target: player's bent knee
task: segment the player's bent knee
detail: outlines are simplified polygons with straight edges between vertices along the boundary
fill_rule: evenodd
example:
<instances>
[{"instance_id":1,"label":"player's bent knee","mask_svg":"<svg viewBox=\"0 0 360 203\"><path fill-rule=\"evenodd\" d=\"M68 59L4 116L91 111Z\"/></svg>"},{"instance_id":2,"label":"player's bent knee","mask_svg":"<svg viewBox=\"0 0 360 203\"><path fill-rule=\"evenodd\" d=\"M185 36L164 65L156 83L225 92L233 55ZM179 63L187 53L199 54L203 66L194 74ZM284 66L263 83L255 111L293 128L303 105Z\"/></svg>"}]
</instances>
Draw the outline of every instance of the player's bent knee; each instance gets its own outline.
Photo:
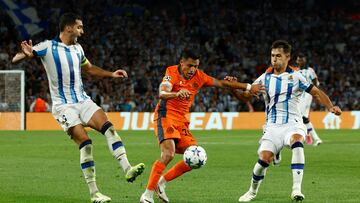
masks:
<instances>
[{"instance_id":1,"label":"player's bent knee","mask_svg":"<svg viewBox=\"0 0 360 203\"><path fill-rule=\"evenodd\" d=\"M268 164L272 162L274 155L272 152L268 151L262 151L260 154L259 160L261 160L266 163Z\"/></svg>"},{"instance_id":2,"label":"player's bent knee","mask_svg":"<svg viewBox=\"0 0 360 203\"><path fill-rule=\"evenodd\" d=\"M291 138L290 142L291 144L291 145L295 143L296 142L302 142L300 143L304 142L304 136L303 136L299 134L294 134Z\"/></svg>"},{"instance_id":3,"label":"player's bent knee","mask_svg":"<svg viewBox=\"0 0 360 203\"><path fill-rule=\"evenodd\" d=\"M167 165L170 161L172 161L175 155L175 152L173 151L164 151L163 153L162 151L161 158L161 162Z\"/></svg>"}]
</instances>

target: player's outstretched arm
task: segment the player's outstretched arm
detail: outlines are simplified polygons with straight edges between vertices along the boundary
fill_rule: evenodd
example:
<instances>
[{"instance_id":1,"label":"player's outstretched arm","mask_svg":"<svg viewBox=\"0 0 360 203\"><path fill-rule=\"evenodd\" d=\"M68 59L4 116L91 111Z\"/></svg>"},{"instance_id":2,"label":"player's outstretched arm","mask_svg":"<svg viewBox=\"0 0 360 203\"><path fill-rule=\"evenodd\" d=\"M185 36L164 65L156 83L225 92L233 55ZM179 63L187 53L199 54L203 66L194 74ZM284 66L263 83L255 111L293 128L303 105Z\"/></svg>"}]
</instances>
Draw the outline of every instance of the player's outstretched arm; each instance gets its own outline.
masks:
<instances>
[{"instance_id":1,"label":"player's outstretched arm","mask_svg":"<svg viewBox=\"0 0 360 203\"><path fill-rule=\"evenodd\" d=\"M128 76L126 71L121 69L119 69L113 72L107 71L99 67L92 64L88 61L83 65L82 66L82 70L84 70L84 72L90 75L100 77L105 77L122 78L127 78Z\"/></svg>"},{"instance_id":2,"label":"player's outstretched arm","mask_svg":"<svg viewBox=\"0 0 360 203\"><path fill-rule=\"evenodd\" d=\"M314 86L313 86L310 92L309 93L314 97L317 102L325 106L328 110L336 115L341 115L342 111L341 110L338 106L334 106L329 98L323 91L318 88Z\"/></svg>"},{"instance_id":3,"label":"player's outstretched arm","mask_svg":"<svg viewBox=\"0 0 360 203\"><path fill-rule=\"evenodd\" d=\"M184 99L188 99L190 97L190 93L188 90L184 89L182 89L177 92L171 92L172 88L171 84L170 84L166 82L162 82L160 85L159 90L159 98L165 100L176 98Z\"/></svg>"},{"instance_id":4,"label":"player's outstretched arm","mask_svg":"<svg viewBox=\"0 0 360 203\"><path fill-rule=\"evenodd\" d=\"M247 102L249 102L252 96L248 91L245 91L237 89L230 89L231 94L237 98L237 99L246 103ZM232 76L227 76L223 79L231 82L237 82L237 78Z\"/></svg>"},{"instance_id":5,"label":"player's outstretched arm","mask_svg":"<svg viewBox=\"0 0 360 203\"><path fill-rule=\"evenodd\" d=\"M223 88L240 89L248 91L250 94L254 96L264 92L265 90L265 89L264 85L260 84L255 84L251 85L248 83L242 83L234 81L222 80L216 80L215 85L215 86Z\"/></svg>"},{"instance_id":6,"label":"player's outstretched arm","mask_svg":"<svg viewBox=\"0 0 360 203\"><path fill-rule=\"evenodd\" d=\"M34 57L33 52L32 44L32 40L29 40L29 42L25 41L22 41L21 44L21 51L16 54L13 58L11 62L14 64L16 64L22 62L23 60L28 59Z\"/></svg>"}]
</instances>

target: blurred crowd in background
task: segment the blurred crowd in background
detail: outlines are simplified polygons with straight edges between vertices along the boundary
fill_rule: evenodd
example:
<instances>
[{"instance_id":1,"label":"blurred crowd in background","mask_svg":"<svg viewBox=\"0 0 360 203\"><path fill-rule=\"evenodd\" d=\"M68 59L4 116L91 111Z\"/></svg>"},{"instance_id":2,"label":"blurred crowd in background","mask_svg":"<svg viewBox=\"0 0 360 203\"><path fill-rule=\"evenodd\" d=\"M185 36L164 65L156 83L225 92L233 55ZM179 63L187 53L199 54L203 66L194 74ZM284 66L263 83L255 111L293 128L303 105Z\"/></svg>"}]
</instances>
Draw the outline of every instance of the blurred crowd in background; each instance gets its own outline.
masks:
<instances>
[{"instance_id":1,"label":"blurred crowd in background","mask_svg":"<svg viewBox=\"0 0 360 203\"><path fill-rule=\"evenodd\" d=\"M63 12L75 12L82 15L85 33L79 40L85 51L86 56L92 63L111 71L122 68L128 72L129 79L100 79L83 75L85 90L97 104L103 107L105 111L140 111L149 112L154 111L157 100L159 86L167 66L178 64L181 51L185 48L200 50L201 56L200 68L213 77L221 79L228 75L236 76L240 82L251 82L261 75L270 64L270 47L272 42L278 39L288 40L293 46L291 65L295 65L296 53L301 52L306 54L309 66L313 67L319 78L320 86L330 97L332 101L345 110L360 110L360 13L356 8L360 8L360 3L356 1L320 1L308 0L272 1L258 0L246 1L204 0L182 1L173 0L165 1L155 1L137 0L133 1L91 0L86 1L22 0L26 3L36 8L39 17L48 24L45 30L31 38L35 45L45 39L53 39L58 33L58 19ZM26 107L29 112L32 101L41 96L51 105L46 74L39 60L32 60L15 66L10 63L11 59L19 49L19 43L22 39L7 13L0 9L0 69L22 69L26 71ZM262 111L264 107L263 101L254 99L247 104L239 101L226 90L211 88L203 88L198 94L191 110L215 112L228 111ZM324 110L324 108L313 102L313 110Z\"/></svg>"}]
</instances>

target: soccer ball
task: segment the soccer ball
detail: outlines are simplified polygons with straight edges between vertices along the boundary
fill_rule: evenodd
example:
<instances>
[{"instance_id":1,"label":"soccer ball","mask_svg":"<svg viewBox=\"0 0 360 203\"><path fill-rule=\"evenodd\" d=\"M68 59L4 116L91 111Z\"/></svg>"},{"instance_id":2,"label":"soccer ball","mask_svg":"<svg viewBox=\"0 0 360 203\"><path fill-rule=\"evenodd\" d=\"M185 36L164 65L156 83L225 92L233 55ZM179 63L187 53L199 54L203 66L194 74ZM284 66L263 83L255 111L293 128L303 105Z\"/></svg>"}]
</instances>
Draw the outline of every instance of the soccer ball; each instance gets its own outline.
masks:
<instances>
[{"instance_id":1,"label":"soccer ball","mask_svg":"<svg viewBox=\"0 0 360 203\"><path fill-rule=\"evenodd\" d=\"M205 149L200 146L189 146L185 151L183 155L183 159L185 163L193 169L197 169L205 165L207 160L207 157Z\"/></svg>"}]
</instances>

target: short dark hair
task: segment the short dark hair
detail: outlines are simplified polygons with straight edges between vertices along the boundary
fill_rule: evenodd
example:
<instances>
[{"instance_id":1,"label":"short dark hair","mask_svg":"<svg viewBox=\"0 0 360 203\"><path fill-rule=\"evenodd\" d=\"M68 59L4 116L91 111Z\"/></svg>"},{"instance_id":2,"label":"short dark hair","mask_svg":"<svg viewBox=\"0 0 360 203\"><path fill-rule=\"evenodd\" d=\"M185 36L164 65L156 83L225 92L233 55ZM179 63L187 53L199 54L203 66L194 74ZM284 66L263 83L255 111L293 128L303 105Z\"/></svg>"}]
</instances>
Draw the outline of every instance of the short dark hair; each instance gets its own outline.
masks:
<instances>
[{"instance_id":1,"label":"short dark hair","mask_svg":"<svg viewBox=\"0 0 360 203\"><path fill-rule=\"evenodd\" d=\"M291 53L292 46L286 41L284 40L278 40L274 41L271 47L271 49L282 48L283 48L284 52L287 53Z\"/></svg>"},{"instance_id":2,"label":"short dark hair","mask_svg":"<svg viewBox=\"0 0 360 203\"><path fill-rule=\"evenodd\" d=\"M306 58L306 56L303 52L299 52L297 55L297 57L302 58Z\"/></svg>"},{"instance_id":3,"label":"short dark hair","mask_svg":"<svg viewBox=\"0 0 360 203\"><path fill-rule=\"evenodd\" d=\"M66 26L71 26L75 24L76 22L76 20L82 20L82 18L78 15L74 13L66 13L64 14L60 17L59 25L60 31L60 32L64 30Z\"/></svg>"},{"instance_id":4,"label":"short dark hair","mask_svg":"<svg viewBox=\"0 0 360 203\"><path fill-rule=\"evenodd\" d=\"M186 59L190 58L195 60L200 59L200 54L197 53L197 52L190 49L184 49L181 54L180 58L182 59Z\"/></svg>"}]
</instances>

